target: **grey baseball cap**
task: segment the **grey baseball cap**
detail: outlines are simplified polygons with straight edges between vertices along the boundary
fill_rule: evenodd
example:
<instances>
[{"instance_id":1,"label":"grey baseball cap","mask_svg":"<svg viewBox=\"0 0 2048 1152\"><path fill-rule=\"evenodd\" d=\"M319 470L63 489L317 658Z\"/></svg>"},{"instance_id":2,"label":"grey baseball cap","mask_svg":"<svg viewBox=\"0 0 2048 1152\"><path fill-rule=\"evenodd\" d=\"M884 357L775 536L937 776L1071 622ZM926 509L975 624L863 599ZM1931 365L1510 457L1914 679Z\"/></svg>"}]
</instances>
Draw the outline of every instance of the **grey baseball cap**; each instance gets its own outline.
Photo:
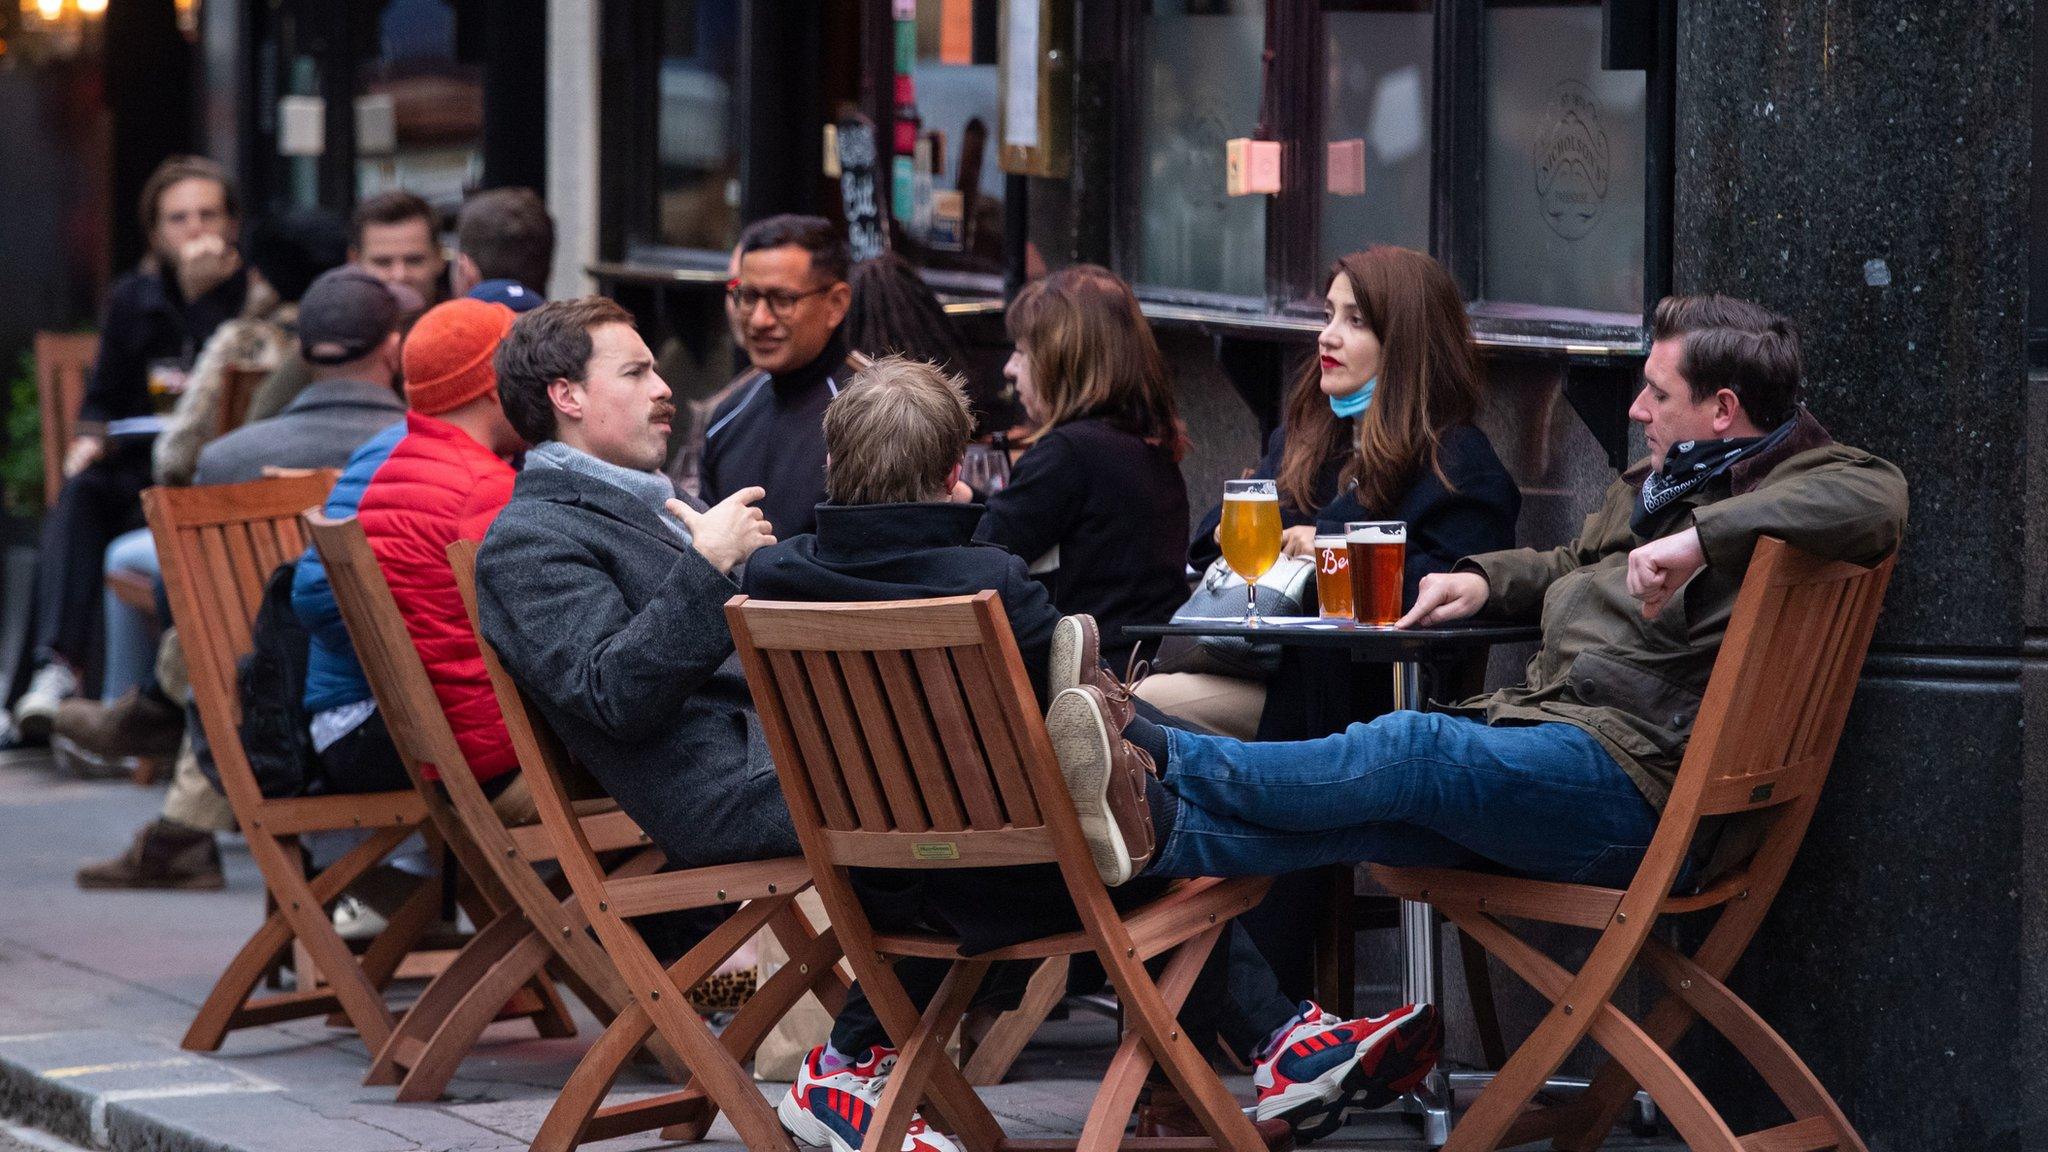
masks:
<instances>
[{"instance_id":1,"label":"grey baseball cap","mask_svg":"<svg viewBox=\"0 0 2048 1152\"><path fill-rule=\"evenodd\" d=\"M315 279L300 301L298 327L302 353L309 363L323 365L344 364L369 354L396 328L404 316L421 311L426 304L416 291L402 285L388 284L356 265L344 265L325 272Z\"/></svg>"}]
</instances>

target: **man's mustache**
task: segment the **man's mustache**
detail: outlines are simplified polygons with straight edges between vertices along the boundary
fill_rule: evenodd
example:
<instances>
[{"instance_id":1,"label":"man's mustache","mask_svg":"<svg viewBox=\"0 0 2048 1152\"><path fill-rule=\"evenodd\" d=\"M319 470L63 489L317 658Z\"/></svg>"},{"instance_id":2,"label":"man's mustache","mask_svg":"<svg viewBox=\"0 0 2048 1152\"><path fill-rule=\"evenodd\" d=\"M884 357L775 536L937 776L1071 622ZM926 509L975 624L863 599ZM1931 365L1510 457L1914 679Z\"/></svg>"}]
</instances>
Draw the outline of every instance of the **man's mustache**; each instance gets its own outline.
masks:
<instances>
[{"instance_id":1,"label":"man's mustache","mask_svg":"<svg viewBox=\"0 0 2048 1152\"><path fill-rule=\"evenodd\" d=\"M676 406L671 402L664 401L656 404L650 416L650 423L672 423L676 413Z\"/></svg>"}]
</instances>

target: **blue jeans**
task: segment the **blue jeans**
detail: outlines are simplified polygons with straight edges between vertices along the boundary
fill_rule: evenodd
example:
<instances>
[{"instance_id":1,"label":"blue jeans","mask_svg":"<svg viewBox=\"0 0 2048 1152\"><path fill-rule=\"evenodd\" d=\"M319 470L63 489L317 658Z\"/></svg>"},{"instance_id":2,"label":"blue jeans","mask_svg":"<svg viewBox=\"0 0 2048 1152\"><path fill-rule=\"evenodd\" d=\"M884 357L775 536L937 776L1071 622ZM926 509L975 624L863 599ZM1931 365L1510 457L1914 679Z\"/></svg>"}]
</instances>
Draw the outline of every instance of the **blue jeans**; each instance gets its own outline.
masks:
<instances>
[{"instance_id":1,"label":"blue jeans","mask_svg":"<svg viewBox=\"0 0 2048 1152\"><path fill-rule=\"evenodd\" d=\"M153 680L159 629L148 617L119 600L110 589L104 591L105 647L102 699L110 703L132 688ZM105 550L103 569L108 574L118 571L136 572L154 579L161 574L151 530L143 528L118 535Z\"/></svg>"},{"instance_id":2,"label":"blue jeans","mask_svg":"<svg viewBox=\"0 0 2048 1152\"><path fill-rule=\"evenodd\" d=\"M1656 829L1657 813L1610 755L1586 732L1564 723L1492 727L1470 718L1402 710L1317 740L1261 744L1170 730L1163 787L1176 801L1169 830L1146 874L1169 876L1235 876L1275 874L1332 863L1371 862L1402 866L1498 867L1540 879L1621 887L1629 883Z\"/></svg>"}]
</instances>

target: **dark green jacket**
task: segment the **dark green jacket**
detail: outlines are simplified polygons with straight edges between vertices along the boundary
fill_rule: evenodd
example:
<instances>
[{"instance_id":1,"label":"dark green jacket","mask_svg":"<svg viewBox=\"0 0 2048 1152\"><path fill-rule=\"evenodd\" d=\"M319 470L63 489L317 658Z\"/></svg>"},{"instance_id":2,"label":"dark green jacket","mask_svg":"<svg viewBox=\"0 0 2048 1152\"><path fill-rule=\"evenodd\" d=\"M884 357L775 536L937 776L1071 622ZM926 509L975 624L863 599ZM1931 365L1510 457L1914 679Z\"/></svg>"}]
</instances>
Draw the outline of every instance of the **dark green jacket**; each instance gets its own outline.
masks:
<instances>
[{"instance_id":1,"label":"dark green jacket","mask_svg":"<svg viewBox=\"0 0 2048 1152\"><path fill-rule=\"evenodd\" d=\"M1864 451L1839 444L1801 407L1793 434L1770 452L1734 465L1728 475L1665 509L1650 538L1634 536L1629 522L1648 462L1638 463L1613 483L1574 541L1554 549L1501 551L1468 558L1458 568L1484 574L1490 587L1484 616L1541 621L1542 646L1526 667L1524 684L1460 703L1452 710L1483 717L1489 724L1563 721L1584 729L1604 746L1653 804L1661 808L1671 788L1757 538L1767 534L1823 558L1874 565L1899 546L1907 519L1907 484L1897 467ZM1642 543L1697 527L1707 563L1652 621L1626 589L1627 554Z\"/></svg>"}]
</instances>

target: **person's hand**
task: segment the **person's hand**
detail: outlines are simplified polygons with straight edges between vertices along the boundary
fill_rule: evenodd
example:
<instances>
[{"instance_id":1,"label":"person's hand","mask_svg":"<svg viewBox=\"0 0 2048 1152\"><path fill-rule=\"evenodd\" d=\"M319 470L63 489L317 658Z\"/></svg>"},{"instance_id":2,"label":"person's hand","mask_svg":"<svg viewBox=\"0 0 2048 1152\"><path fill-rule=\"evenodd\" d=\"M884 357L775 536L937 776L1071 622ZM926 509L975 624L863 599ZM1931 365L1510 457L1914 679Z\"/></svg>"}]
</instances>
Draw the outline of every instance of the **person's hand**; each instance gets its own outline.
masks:
<instances>
[{"instance_id":1,"label":"person's hand","mask_svg":"<svg viewBox=\"0 0 2048 1152\"><path fill-rule=\"evenodd\" d=\"M1671 598L1706 563L1697 528L1647 543L1629 552L1627 568L1627 586L1629 593L1641 601L1644 619L1655 620Z\"/></svg>"},{"instance_id":2,"label":"person's hand","mask_svg":"<svg viewBox=\"0 0 2048 1152\"><path fill-rule=\"evenodd\" d=\"M180 249L177 261L177 277L180 290L187 302L195 300L230 277L240 266L241 260L238 252L221 237L209 234L195 238Z\"/></svg>"},{"instance_id":3,"label":"person's hand","mask_svg":"<svg viewBox=\"0 0 2048 1152\"><path fill-rule=\"evenodd\" d=\"M965 481L955 481L950 494L950 502L965 504L974 502L974 491Z\"/></svg>"},{"instance_id":4,"label":"person's hand","mask_svg":"<svg viewBox=\"0 0 2048 1152\"><path fill-rule=\"evenodd\" d=\"M765 496L765 490L757 485L738 491L701 513L679 499L667 500L667 508L680 519L692 535L693 545L703 558L721 573L728 573L759 548L776 542L771 526L755 503Z\"/></svg>"},{"instance_id":5,"label":"person's hand","mask_svg":"<svg viewBox=\"0 0 2048 1152\"><path fill-rule=\"evenodd\" d=\"M1284 529L1282 533L1282 554L1288 556L1298 556L1305 557L1313 554L1316 529L1314 525L1300 525Z\"/></svg>"},{"instance_id":6,"label":"person's hand","mask_svg":"<svg viewBox=\"0 0 2048 1152\"><path fill-rule=\"evenodd\" d=\"M1489 584L1484 576L1469 572L1430 573L1422 577L1413 607L1395 623L1395 628L1430 627L1469 617L1477 613L1485 604L1489 595Z\"/></svg>"},{"instance_id":7,"label":"person's hand","mask_svg":"<svg viewBox=\"0 0 2048 1152\"><path fill-rule=\"evenodd\" d=\"M63 463L63 474L67 479L78 474L102 458L105 453L105 440L94 436L80 436L74 440L66 451Z\"/></svg>"}]
</instances>

